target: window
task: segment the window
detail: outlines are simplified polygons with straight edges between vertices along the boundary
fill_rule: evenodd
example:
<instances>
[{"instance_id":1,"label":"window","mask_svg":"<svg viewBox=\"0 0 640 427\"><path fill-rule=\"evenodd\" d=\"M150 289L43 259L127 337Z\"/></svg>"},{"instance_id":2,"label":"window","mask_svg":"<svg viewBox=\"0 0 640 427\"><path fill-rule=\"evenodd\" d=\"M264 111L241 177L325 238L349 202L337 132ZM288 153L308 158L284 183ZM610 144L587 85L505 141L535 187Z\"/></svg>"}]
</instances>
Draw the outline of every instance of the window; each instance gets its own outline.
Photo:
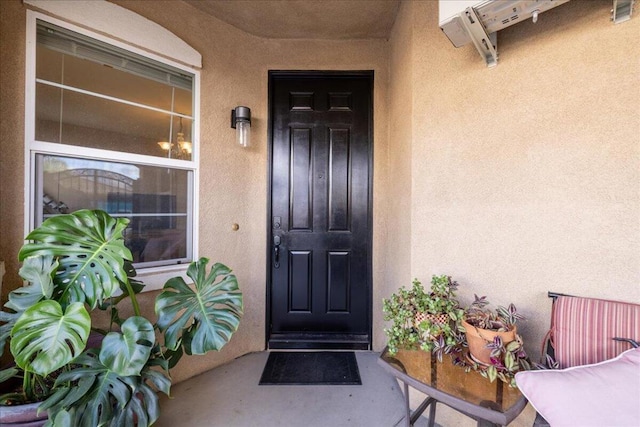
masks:
<instances>
[{"instance_id":1,"label":"window","mask_svg":"<svg viewBox=\"0 0 640 427\"><path fill-rule=\"evenodd\" d=\"M191 69L161 58L126 49L123 45L53 19L35 19L35 43L31 43L27 58L35 58L34 71L28 79L34 98L31 114L27 114L27 142L29 154L30 202L29 223L33 228L49 217L85 208L105 210L113 216L129 218L130 222L125 234L125 244L132 251L136 268L161 267L190 262L194 256L194 196L197 173L196 106L199 73Z\"/></svg>"}]
</instances>

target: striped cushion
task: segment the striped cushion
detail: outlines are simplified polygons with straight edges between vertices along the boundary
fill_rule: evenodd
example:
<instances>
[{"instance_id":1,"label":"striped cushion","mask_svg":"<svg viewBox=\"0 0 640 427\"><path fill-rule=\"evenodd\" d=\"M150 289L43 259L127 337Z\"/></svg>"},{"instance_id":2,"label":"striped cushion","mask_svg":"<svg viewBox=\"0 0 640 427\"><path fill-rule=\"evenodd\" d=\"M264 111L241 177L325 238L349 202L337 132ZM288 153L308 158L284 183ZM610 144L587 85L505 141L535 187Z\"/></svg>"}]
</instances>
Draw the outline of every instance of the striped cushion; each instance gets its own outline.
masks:
<instances>
[{"instance_id":1,"label":"striped cushion","mask_svg":"<svg viewBox=\"0 0 640 427\"><path fill-rule=\"evenodd\" d=\"M635 304L589 298L561 296L554 303L552 319L552 341L555 353L555 357L561 368L577 366L596 363L613 358L630 348L629 344L613 341L613 337L630 338L640 342L640 304Z\"/></svg>"}]
</instances>

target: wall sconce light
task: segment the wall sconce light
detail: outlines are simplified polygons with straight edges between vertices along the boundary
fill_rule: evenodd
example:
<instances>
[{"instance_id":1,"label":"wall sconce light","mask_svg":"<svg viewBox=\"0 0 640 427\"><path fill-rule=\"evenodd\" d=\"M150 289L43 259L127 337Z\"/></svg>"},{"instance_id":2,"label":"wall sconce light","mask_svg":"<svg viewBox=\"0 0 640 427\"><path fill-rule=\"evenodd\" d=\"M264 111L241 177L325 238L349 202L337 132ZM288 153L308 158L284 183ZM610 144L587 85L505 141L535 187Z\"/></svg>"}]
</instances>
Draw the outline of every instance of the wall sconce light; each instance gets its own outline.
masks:
<instances>
[{"instance_id":1,"label":"wall sconce light","mask_svg":"<svg viewBox=\"0 0 640 427\"><path fill-rule=\"evenodd\" d=\"M231 127L236 129L236 142L240 145L245 148L250 145L250 137L251 115L250 108L243 106L239 106L231 111Z\"/></svg>"}]
</instances>

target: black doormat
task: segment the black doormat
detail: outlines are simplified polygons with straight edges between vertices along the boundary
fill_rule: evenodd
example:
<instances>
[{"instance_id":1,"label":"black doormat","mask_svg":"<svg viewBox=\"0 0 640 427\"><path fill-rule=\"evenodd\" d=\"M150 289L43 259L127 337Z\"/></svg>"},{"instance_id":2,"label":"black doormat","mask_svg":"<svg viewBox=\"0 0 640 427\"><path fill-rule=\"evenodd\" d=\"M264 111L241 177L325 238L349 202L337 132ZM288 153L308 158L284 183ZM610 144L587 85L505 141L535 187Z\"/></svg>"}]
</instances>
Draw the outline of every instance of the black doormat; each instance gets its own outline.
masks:
<instances>
[{"instance_id":1,"label":"black doormat","mask_svg":"<svg viewBox=\"0 0 640 427\"><path fill-rule=\"evenodd\" d=\"M269 356L260 380L259 385L361 385L361 380L355 355L353 352L271 352Z\"/></svg>"}]
</instances>

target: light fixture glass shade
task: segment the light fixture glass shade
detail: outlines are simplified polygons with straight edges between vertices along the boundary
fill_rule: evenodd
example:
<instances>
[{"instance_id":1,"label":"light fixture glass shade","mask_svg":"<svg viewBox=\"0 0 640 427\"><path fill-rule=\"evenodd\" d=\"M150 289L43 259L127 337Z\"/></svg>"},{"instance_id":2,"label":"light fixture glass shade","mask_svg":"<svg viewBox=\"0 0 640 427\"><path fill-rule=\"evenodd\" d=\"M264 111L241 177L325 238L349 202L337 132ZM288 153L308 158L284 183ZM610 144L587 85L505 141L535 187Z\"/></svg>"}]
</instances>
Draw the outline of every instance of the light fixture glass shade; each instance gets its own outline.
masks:
<instances>
[{"instance_id":1,"label":"light fixture glass shade","mask_svg":"<svg viewBox=\"0 0 640 427\"><path fill-rule=\"evenodd\" d=\"M169 151L171 147L171 143L169 142L164 141L162 142L158 142L158 144L161 148L161 149L165 151Z\"/></svg>"},{"instance_id":2,"label":"light fixture glass shade","mask_svg":"<svg viewBox=\"0 0 640 427\"><path fill-rule=\"evenodd\" d=\"M238 144L245 148L250 145L250 122L238 120L236 123L236 139Z\"/></svg>"},{"instance_id":3,"label":"light fixture glass shade","mask_svg":"<svg viewBox=\"0 0 640 427\"><path fill-rule=\"evenodd\" d=\"M245 148L250 145L250 137L251 115L250 108L243 106L238 106L231 111L231 127L236 129L236 142L240 145Z\"/></svg>"},{"instance_id":4,"label":"light fixture glass shade","mask_svg":"<svg viewBox=\"0 0 640 427\"><path fill-rule=\"evenodd\" d=\"M191 153L192 155L192 143L188 141L181 141L183 142L179 142L179 145L182 151L183 151L190 155Z\"/></svg>"}]
</instances>

